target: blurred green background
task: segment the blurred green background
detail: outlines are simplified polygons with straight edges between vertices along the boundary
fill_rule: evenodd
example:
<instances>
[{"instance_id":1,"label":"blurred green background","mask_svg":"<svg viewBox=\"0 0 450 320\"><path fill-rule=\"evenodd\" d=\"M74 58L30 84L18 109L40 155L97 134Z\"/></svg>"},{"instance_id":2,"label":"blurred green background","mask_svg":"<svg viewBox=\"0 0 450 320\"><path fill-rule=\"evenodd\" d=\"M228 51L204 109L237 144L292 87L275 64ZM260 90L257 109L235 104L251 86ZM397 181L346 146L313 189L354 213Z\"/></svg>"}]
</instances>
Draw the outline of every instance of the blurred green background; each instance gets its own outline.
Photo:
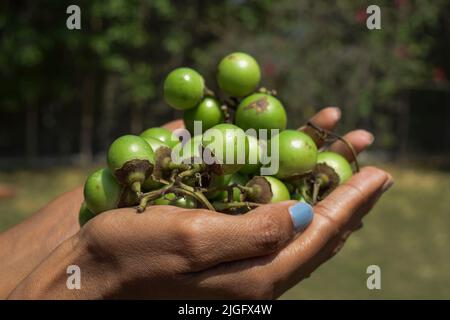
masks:
<instances>
[{"instance_id":1,"label":"blurred green background","mask_svg":"<svg viewBox=\"0 0 450 320\"><path fill-rule=\"evenodd\" d=\"M342 252L303 282L282 296L290 299L329 298L360 299L450 298L450 218L450 170L450 87L448 77L450 69L450 4L446 0L343 1L278 1L258 0L177 1L161 0L19 1L3 0L0 8L0 232L17 223L59 194L83 183L87 174L104 163L104 151L117 136L127 133L138 133L146 128L160 125L182 115L167 106L162 99L162 79L172 69L182 65L196 68L204 76L209 87L215 89L214 73L217 62L230 51L244 51L253 55L261 65L264 87L276 89L289 114L289 127L298 127L320 108L330 105L341 106L344 117L337 131L342 133L358 126L370 130L377 136L374 145L362 158L363 162L378 165L393 173L396 183L365 220L365 227L350 238ZM372 264L380 265L382 272L382 289L370 291L366 286L366 267ZM381 30L368 30L366 26L366 9L372 3L381 7ZM73 3L81 7L81 30L68 30L66 8Z\"/></svg>"}]
</instances>

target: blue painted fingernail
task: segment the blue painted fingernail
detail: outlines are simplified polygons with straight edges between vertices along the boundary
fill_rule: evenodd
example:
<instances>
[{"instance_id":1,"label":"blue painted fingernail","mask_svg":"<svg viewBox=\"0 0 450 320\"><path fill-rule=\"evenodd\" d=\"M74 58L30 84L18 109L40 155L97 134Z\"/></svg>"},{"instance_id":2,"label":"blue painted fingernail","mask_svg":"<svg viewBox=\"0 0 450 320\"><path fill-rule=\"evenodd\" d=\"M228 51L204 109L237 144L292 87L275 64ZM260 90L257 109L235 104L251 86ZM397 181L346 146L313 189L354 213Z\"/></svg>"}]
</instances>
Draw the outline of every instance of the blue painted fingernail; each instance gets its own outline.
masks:
<instances>
[{"instance_id":1,"label":"blue painted fingernail","mask_svg":"<svg viewBox=\"0 0 450 320\"><path fill-rule=\"evenodd\" d=\"M289 210L294 226L294 228L296 232L303 231L311 222L313 218L313 208L308 204L304 202L299 202L289 208Z\"/></svg>"}]
</instances>

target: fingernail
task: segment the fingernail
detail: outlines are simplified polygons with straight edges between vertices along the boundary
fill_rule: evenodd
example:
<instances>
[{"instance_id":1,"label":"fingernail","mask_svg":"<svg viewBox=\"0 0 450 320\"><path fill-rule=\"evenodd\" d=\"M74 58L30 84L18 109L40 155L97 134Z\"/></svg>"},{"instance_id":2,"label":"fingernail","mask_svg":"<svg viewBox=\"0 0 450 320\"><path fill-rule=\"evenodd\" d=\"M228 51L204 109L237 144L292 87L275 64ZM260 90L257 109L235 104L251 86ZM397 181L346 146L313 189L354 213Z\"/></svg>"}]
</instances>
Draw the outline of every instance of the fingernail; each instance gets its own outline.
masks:
<instances>
[{"instance_id":1,"label":"fingernail","mask_svg":"<svg viewBox=\"0 0 450 320\"><path fill-rule=\"evenodd\" d=\"M372 145L375 139L374 135L371 133L366 131L367 136L369 141L369 145Z\"/></svg>"},{"instance_id":2,"label":"fingernail","mask_svg":"<svg viewBox=\"0 0 450 320\"><path fill-rule=\"evenodd\" d=\"M313 208L308 204L303 202L299 202L289 208L289 211L294 225L294 229L296 232L303 231L311 222L313 218Z\"/></svg>"},{"instance_id":3,"label":"fingernail","mask_svg":"<svg viewBox=\"0 0 450 320\"><path fill-rule=\"evenodd\" d=\"M338 107L331 107L333 108L335 113L336 113L336 117L338 121L341 117L341 113L342 115L341 109Z\"/></svg>"},{"instance_id":4,"label":"fingernail","mask_svg":"<svg viewBox=\"0 0 450 320\"><path fill-rule=\"evenodd\" d=\"M389 181L386 181L382 188L382 191L383 193L387 191L393 186L394 182L392 178L391 178L389 179L387 180Z\"/></svg>"}]
</instances>

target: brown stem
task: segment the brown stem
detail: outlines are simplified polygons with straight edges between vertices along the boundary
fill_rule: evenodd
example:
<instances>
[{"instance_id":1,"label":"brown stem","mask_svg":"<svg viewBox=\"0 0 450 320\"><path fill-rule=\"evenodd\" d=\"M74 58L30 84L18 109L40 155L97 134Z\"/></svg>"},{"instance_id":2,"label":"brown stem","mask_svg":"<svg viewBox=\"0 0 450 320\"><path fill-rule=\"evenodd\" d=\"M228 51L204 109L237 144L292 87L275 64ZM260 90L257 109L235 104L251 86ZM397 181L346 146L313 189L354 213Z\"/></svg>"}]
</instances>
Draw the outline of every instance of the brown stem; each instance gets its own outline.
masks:
<instances>
[{"instance_id":1,"label":"brown stem","mask_svg":"<svg viewBox=\"0 0 450 320\"><path fill-rule=\"evenodd\" d=\"M348 148L351 151L353 160L355 165L355 171L358 172L360 171L359 163L358 163L356 151L355 150L351 143L350 143L343 137L333 132L322 128L316 125L312 122L308 120L307 125L308 126L312 128L318 132L321 139L326 140L327 136L331 136L343 142Z\"/></svg>"},{"instance_id":2,"label":"brown stem","mask_svg":"<svg viewBox=\"0 0 450 320\"><path fill-rule=\"evenodd\" d=\"M220 202L214 202L213 204L216 210L218 211L223 210L227 210L237 208L248 207L248 208L261 206L262 204L251 202L230 202L226 203Z\"/></svg>"}]
</instances>

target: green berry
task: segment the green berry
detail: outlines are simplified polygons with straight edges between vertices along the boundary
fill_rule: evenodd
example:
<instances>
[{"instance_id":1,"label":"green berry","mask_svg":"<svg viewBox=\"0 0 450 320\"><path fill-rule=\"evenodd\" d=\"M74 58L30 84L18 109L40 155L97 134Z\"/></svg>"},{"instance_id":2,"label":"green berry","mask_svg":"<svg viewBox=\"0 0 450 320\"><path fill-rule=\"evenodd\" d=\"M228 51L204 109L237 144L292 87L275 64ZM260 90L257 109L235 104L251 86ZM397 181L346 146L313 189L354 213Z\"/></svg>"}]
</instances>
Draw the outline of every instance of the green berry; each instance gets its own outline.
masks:
<instances>
[{"instance_id":1,"label":"green berry","mask_svg":"<svg viewBox=\"0 0 450 320\"><path fill-rule=\"evenodd\" d=\"M290 196L288 188L286 187L284 183L277 179L273 177L269 176L265 176L265 178L270 184L272 192L273 193L271 203L281 202L284 201L290 200Z\"/></svg>"},{"instance_id":2,"label":"green berry","mask_svg":"<svg viewBox=\"0 0 450 320\"><path fill-rule=\"evenodd\" d=\"M239 97L245 96L253 92L260 82L261 75L260 68L256 60L251 56L245 53L237 52L228 55L221 60L218 66L217 82L220 88L225 92L232 96Z\"/></svg>"},{"instance_id":3,"label":"green berry","mask_svg":"<svg viewBox=\"0 0 450 320\"><path fill-rule=\"evenodd\" d=\"M290 196L289 191L285 184L279 180L273 177L269 176L255 176L246 185L246 187L251 189L245 193L245 200L264 204L268 203L272 203L290 200Z\"/></svg>"},{"instance_id":4,"label":"green berry","mask_svg":"<svg viewBox=\"0 0 450 320\"><path fill-rule=\"evenodd\" d=\"M255 93L242 100L237 109L235 116L235 123L244 130L251 129L259 130L260 129L276 129L283 130L286 128L287 120L287 116L284 107L278 99L270 95L262 93Z\"/></svg>"},{"instance_id":5,"label":"green berry","mask_svg":"<svg viewBox=\"0 0 450 320\"><path fill-rule=\"evenodd\" d=\"M223 122L224 118L223 113L221 109L220 103L214 98L206 97L194 108L185 111L183 117L185 126L192 136L195 134L194 129L194 121L201 121L202 125L202 133L215 125Z\"/></svg>"},{"instance_id":6,"label":"green berry","mask_svg":"<svg viewBox=\"0 0 450 320\"><path fill-rule=\"evenodd\" d=\"M108 151L107 160L109 168L120 184L121 184L131 187L134 191L139 192L142 184L145 180L152 172L155 162L153 150L147 142L142 137L131 135L125 135L115 140L111 145Z\"/></svg>"},{"instance_id":7,"label":"green berry","mask_svg":"<svg viewBox=\"0 0 450 320\"><path fill-rule=\"evenodd\" d=\"M172 107L178 110L187 110L195 107L201 100L203 98L205 86L203 77L199 73L192 69L188 68L178 68L169 73L164 82L164 97L166 102Z\"/></svg>"},{"instance_id":8,"label":"green berry","mask_svg":"<svg viewBox=\"0 0 450 320\"><path fill-rule=\"evenodd\" d=\"M145 138L143 139L150 138L156 139L162 142L166 145L172 148L179 142L178 138L168 129L160 127L154 127L146 130L140 134L140 137ZM157 150L152 150L155 151Z\"/></svg>"},{"instance_id":9,"label":"green berry","mask_svg":"<svg viewBox=\"0 0 450 320\"><path fill-rule=\"evenodd\" d=\"M222 176L213 175L213 176L210 183L208 187L209 189L218 188L216 189L227 187L230 182L232 177L231 173L230 175L220 175ZM209 199L214 199L219 196L219 194L223 191L219 190L214 190L216 191L210 191L206 193L206 197Z\"/></svg>"},{"instance_id":10,"label":"green berry","mask_svg":"<svg viewBox=\"0 0 450 320\"><path fill-rule=\"evenodd\" d=\"M342 155L332 152L326 151L328 152L323 152L319 153L317 159L317 163L324 163L330 167L336 172L339 177L339 182L342 183L346 181L351 177L353 173L352 168L350 164Z\"/></svg>"},{"instance_id":11,"label":"green berry","mask_svg":"<svg viewBox=\"0 0 450 320\"><path fill-rule=\"evenodd\" d=\"M242 129L232 124L224 123L223 124L219 124L207 130L203 135L202 143L204 147L211 151L215 159L215 163L220 163L224 175L231 174L238 171L245 163L248 153L248 141L247 137ZM204 159L206 162L211 160Z\"/></svg>"},{"instance_id":12,"label":"green berry","mask_svg":"<svg viewBox=\"0 0 450 320\"><path fill-rule=\"evenodd\" d=\"M317 159L317 147L311 137L302 132L294 130L285 130L278 135L279 149L278 147L279 161L279 168L278 172L275 176L280 179L285 179L294 176L302 175L311 171L315 166ZM277 150L271 150L272 157Z\"/></svg>"},{"instance_id":13,"label":"green berry","mask_svg":"<svg viewBox=\"0 0 450 320\"><path fill-rule=\"evenodd\" d=\"M88 178L84 187L84 196L87 208L94 214L98 214L105 211L117 208L120 200L121 188L111 173L110 169L101 169L91 174Z\"/></svg>"},{"instance_id":14,"label":"green berry","mask_svg":"<svg viewBox=\"0 0 450 320\"><path fill-rule=\"evenodd\" d=\"M79 213L79 225L82 226L95 216L95 214L87 208L87 206L85 202L83 202L80 208Z\"/></svg>"},{"instance_id":15,"label":"green berry","mask_svg":"<svg viewBox=\"0 0 450 320\"><path fill-rule=\"evenodd\" d=\"M261 154L261 152L259 144L258 139L253 136L249 135L247 135L249 151L248 152L248 158L247 156L244 166L238 171L245 174L252 174L256 173L261 166L260 160Z\"/></svg>"},{"instance_id":16,"label":"green berry","mask_svg":"<svg viewBox=\"0 0 450 320\"><path fill-rule=\"evenodd\" d=\"M196 200L191 197L187 196L182 196L178 197L173 193L168 193L155 200L154 203L156 205L170 205L188 209L195 208L196 208L197 205Z\"/></svg>"}]
</instances>

